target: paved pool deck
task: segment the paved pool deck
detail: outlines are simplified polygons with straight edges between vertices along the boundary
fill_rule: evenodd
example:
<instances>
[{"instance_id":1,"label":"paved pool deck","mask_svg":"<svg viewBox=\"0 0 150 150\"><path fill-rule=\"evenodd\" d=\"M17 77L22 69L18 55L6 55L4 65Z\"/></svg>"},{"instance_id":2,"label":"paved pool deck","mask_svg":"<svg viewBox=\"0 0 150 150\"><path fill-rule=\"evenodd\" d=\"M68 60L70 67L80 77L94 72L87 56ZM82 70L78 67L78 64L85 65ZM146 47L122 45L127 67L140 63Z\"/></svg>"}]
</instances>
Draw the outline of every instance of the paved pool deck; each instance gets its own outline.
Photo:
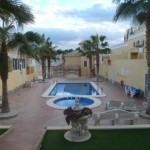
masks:
<instances>
[{"instance_id":1,"label":"paved pool deck","mask_svg":"<svg viewBox=\"0 0 150 150\"><path fill-rule=\"evenodd\" d=\"M20 113L17 117L9 119L1 120L0 121L0 125L11 125L13 129L4 137L0 139L0 150L36 150L37 146L39 143L42 137L45 130L45 127L49 126L53 127L60 126L67 126L67 123L65 121L65 117L63 114L63 110L55 109L50 107L46 105L46 101L50 98L44 98L41 96L51 84L53 84L54 80L61 81L71 81L71 79L59 78L53 78L55 79L46 80L46 82L42 83L43 82L37 83L37 86L22 88L19 89L9 94L9 97L11 110L16 110ZM103 87L103 89L106 94L106 96L101 98L100 99L102 103L99 107L92 109L94 113L95 112L99 111L100 112L105 111L106 102L112 100L117 100L121 101L130 100L132 99L137 101L136 102L138 109L139 110L143 109L142 102L143 104L144 99L140 97L136 97L132 98L126 95L123 89L124 88L118 87L108 81L104 80L101 82L95 82L99 87ZM139 124L150 124L150 120L148 120L143 118L139 118L138 123ZM78 78L80 79L74 81L95 81L95 79L93 78ZM89 125L95 125L91 117L89 120ZM110 122L104 122L103 125L110 125ZM128 124L128 122L123 122L123 124Z\"/></svg>"}]
</instances>

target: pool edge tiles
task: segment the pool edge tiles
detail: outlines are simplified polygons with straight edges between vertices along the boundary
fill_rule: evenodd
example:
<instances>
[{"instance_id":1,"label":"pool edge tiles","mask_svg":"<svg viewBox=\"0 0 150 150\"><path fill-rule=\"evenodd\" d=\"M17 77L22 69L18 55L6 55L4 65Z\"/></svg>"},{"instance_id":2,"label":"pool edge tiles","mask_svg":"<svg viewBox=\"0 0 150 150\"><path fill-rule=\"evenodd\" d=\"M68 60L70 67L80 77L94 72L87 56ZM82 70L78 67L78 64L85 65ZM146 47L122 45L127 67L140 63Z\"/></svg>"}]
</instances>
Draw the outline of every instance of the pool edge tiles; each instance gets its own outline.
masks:
<instances>
[{"instance_id":1,"label":"pool edge tiles","mask_svg":"<svg viewBox=\"0 0 150 150\"><path fill-rule=\"evenodd\" d=\"M42 94L42 97L55 97L53 96L49 96L49 94L56 85L58 83L53 83L53 84L49 86L47 90Z\"/></svg>"},{"instance_id":2,"label":"pool edge tiles","mask_svg":"<svg viewBox=\"0 0 150 150\"><path fill-rule=\"evenodd\" d=\"M102 97L107 96L105 94L100 87L99 87L93 82L84 82L80 81L82 82L57 82L51 85L42 95L42 97L51 97L49 98L64 96L68 96L66 97L71 96L75 96L80 97L84 96L91 97ZM59 84L60 83L90 83L99 95L64 95L66 94L60 95L49 95L49 92L50 94L52 90L53 90L57 83Z\"/></svg>"},{"instance_id":3,"label":"pool edge tiles","mask_svg":"<svg viewBox=\"0 0 150 150\"><path fill-rule=\"evenodd\" d=\"M57 109L65 109L68 107L58 105L54 103L56 100L63 98L65 98L65 96L61 96L59 97L55 97L50 99L46 101L46 104L50 107ZM101 105L101 100L100 100L96 98L90 97L90 98L86 96L81 96L81 98L87 98L92 100L95 102L92 104L84 107L93 108L97 107ZM77 96L72 96L75 97ZM82 108L85 106L81 107Z\"/></svg>"}]
</instances>

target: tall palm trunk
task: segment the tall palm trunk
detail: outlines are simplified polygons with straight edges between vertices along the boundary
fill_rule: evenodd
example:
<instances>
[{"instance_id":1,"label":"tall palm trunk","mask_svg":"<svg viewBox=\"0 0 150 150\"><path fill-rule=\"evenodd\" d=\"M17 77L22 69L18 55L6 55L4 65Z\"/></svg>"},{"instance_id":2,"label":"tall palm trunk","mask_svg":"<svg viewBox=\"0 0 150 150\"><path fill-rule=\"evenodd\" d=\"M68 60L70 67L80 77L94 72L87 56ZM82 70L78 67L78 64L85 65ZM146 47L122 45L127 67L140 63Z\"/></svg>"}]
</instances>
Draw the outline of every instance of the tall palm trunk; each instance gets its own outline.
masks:
<instances>
[{"instance_id":1,"label":"tall palm trunk","mask_svg":"<svg viewBox=\"0 0 150 150\"><path fill-rule=\"evenodd\" d=\"M50 73L51 61L50 56L48 59L48 77L50 80Z\"/></svg>"},{"instance_id":2,"label":"tall palm trunk","mask_svg":"<svg viewBox=\"0 0 150 150\"><path fill-rule=\"evenodd\" d=\"M97 81L99 81L99 52L96 52L96 69L97 73L96 78L97 76Z\"/></svg>"},{"instance_id":3,"label":"tall palm trunk","mask_svg":"<svg viewBox=\"0 0 150 150\"><path fill-rule=\"evenodd\" d=\"M90 77L94 76L93 75L92 68L92 56L90 54L89 58L89 62L90 72Z\"/></svg>"},{"instance_id":4,"label":"tall palm trunk","mask_svg":"<svg viewBox=\"0 0 150 150\"><path fill-rule=\"evenodd\" d=\"M146 114L150 115L150 9L149 9L146 21L146 44L147 56L146 54L148 69L148 100L147 103L148 101L148 106L146 110Z\"/></svg>"},{"instance_id":5,"label":"tall palm trunk","mask_svg":"<svg viewBox=\"0 0 150 150\"><path fill-rule=\"evenodd\" d=\"M42 76L44 82L46 77L45 68L45 59L43 58L41 58L42 68Z\"/></svg>"},{"instance_id":6,"label":"tall palm trunk","mask_svg":"<svg viewBox=\"0 0 150 150\"><path fill-rule=\"evenodd\" d=\"M7 87L8 71L8 56L7 49L7 45L5 40L2 41L1 50L0 57L1 61L0 68L0 74L2 82L2 107L1 111L2 113L6 113L10 112L8 97Z\"/></svg>"}]
</instances>

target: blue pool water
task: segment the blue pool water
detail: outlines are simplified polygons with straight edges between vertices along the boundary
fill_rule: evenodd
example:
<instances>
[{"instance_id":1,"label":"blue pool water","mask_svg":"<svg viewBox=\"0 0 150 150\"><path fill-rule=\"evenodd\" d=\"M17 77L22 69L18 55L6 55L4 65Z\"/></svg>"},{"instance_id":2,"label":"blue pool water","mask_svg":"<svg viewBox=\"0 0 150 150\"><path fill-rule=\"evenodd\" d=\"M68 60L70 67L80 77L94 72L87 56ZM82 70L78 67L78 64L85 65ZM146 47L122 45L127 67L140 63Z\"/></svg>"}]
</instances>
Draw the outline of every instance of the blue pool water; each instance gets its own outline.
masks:
<instances>
[{"instance_id":1,"label":"blue pool water","mask_svg":"<svg viewBox=\"0 0 150 150\"><path fill-rule=\"evenodd\" d=\"M69 95L67 96L72 95L93 95L91 96L99 95L99 94L96 90L91 83L57 83L55 86L48 95L51 96L56 96Z\"/></svg>"},{"instance_id":2,"label":"blue pool water","mask_svg":"<svg viewBox=\"0 0 150 150\"><path fill-rule=\"evenodd\" d=\"M61 106L68 107L74 107L75 105L75 101L76 97L62 97L64 98L60 98L54 101L54 104ZM86 106L92 105L94 102L92 99L86 98L85 97L81 97L80 99L79 97L79 106L83 107Z\"/></svg>"}]
</instances>

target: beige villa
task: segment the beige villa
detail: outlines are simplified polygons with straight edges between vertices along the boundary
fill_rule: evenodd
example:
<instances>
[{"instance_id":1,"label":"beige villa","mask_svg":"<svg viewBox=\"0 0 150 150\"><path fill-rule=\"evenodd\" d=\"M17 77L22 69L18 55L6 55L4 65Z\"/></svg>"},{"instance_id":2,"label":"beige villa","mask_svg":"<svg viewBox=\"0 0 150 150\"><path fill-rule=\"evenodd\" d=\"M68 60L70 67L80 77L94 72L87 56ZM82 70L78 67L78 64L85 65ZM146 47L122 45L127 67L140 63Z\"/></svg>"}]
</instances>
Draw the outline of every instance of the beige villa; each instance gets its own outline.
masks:
<instances>
[{"instance_id":1,"label":"beige villa","mask_svg":"<svg viewBox=\"0 0 150 150\"><path fill-rule=\"evenodd\" d=\"M80 76L90 76L89 63L89 62L88 58L81 56L81 54L77 51L73 51L65 55L64 56L64 63L63 63L59 65L54 68L54 76L57 77L70 77L74 75L79 77Z\"/></svg>"},{"instance_id":2,"label":"beige villa","mask_svg":"<svg viewBox=\"0 0 150 150\"><path fill-rule=\"evenodd\" d=\"M100 76L104 78L117 85L121 85L122 84L140 89L143 91L145 98L147 95L146 87L147 85L147 65L146 61L145 42L145 26L143 26L131 28L126 31L124 38L124 43L111 47L111 54L107 55L100 55L100 65L99 72ZM14 90L22 85L27 81L33 80L38 78L37 77L41 75L41 65L36 63L35 60L27 58L23 58L18 55L16 51L9 51L9 70L8 87L8 91ZM89 59L87 57L83 57L78 51L73 51L65 55L64 56L64 61L60 61L58 64L53 66L51 70L52 70L52 77L78 77L83 76L90 77ZM95 63L95 56L92 57L92 63L93 75L95 75L96 66ZM84 41L79 43L81 48ZM0 97L3 89L0 88ZM2 86L1 79L0 81L0 87Z\"/></svg>"},{"instance_id":3,"label":"beige villa","mask_svg":"<svg viewBox=\"0 0 150 150\"><path fill-rule=\"evenodd\" d=\"M101 64L100 69L100 75L107 79L113 83L118 84L123 84L129 86L130 86L141 89L144 93L145 98L147 95L146 87L147 79L147 69L148 71L146 60L145 41L145 30L146 30L144 25L141 25L143 26L131 28L126 31L124 38L124 42L121 44L111 47L112 52L109 60L106 60Z\"/></svg>"},{"instance_id":4,"label":"beige villa","mask_svg":"<svg viewBox=\"0 0 150 150\"><path fill-rule=\"evenodd\" d=\"M41 68L42 67L37 64L36 64L34 59L24 58L26 57L21 57L18 55L16 50L9 50L8 57L9 55L9 66L8 83L7 81L8 87L8 91L12 91L21 86L27 81L35 80L40 73ZM0 79L0 97L2 93L2 83Z\"/></svg>"},{"instance_id":5,"label":"beige villa","mask_svg":"<svg viewBox=\"0 0 150 150\"><path fill-rule=\"evenodd\" d=\"M133 27L127 30L124 36L124 42L118 45L111 47L111 54L107 55L100 55L100 73L99 71L100 76L106 79L115 84L120 86L122 85L131 86L142 91L145 97L147 96L146 86L147 80L147 65L146 61L145 40L145 26L143 25L139 27ZM54 72L54 76L57 77L66 77L70 74L74 74L80 76L90 76L89 63L88 57L84 57L80 55L77 51L72 51L74 52L69 53L64 56L64 63L59 65L60 66L55 67ZM92 60L92 64L94 72L95 72L95 57L93 56ZM79 44L81 48L84 41L83 41L79 43Z\"/></svg>"}]
</instances>

